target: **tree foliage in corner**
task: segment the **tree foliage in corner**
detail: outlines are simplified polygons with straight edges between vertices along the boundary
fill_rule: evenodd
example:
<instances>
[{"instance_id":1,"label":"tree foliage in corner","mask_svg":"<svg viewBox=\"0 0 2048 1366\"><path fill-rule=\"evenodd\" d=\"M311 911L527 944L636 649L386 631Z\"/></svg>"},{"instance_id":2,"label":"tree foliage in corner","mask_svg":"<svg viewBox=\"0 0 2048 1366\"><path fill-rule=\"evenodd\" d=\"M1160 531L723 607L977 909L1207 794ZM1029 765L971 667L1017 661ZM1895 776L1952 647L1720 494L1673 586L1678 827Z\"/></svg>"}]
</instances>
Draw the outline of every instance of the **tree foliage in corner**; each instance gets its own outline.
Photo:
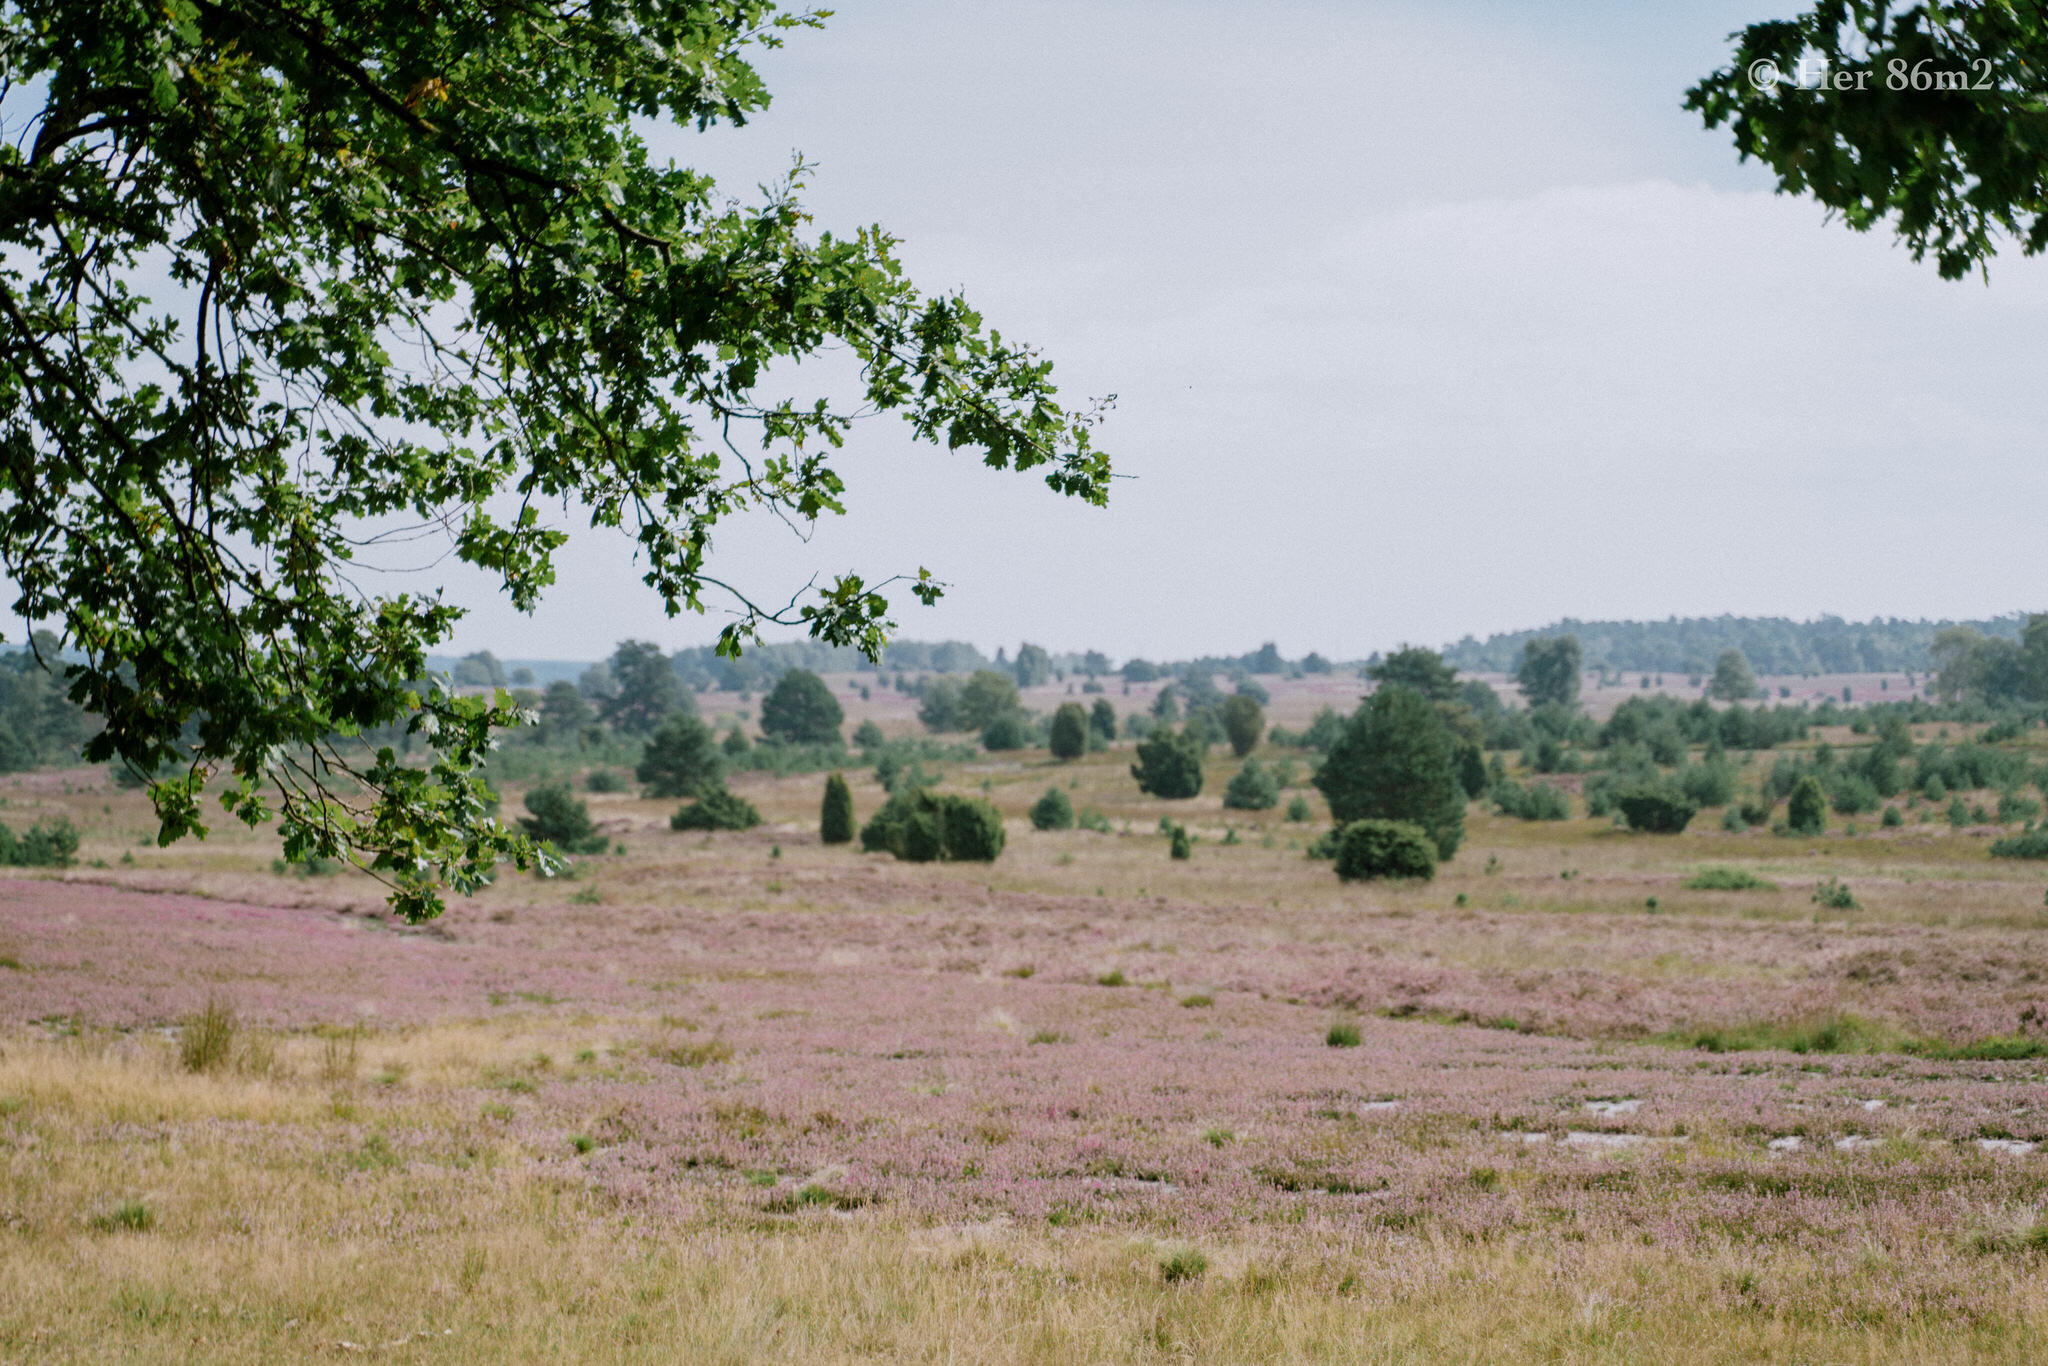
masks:
<instances>
[{"instance_id":1,"label":"tree foliage in corner","mask_svg":"<svg viewBox=\"0 0 2048 1366\"><path fill-rule=\"evenodd\" d=\"M2001 237L2017 241L2026 256L2048 250L2048 154L2044 154L2044 98L2048 98L2048 17L2038 5L1941 0L1898 6L1883 0L1824 0L1796 18L1752 24L1737 34L1735 60L1687 92L1686 107L1700 112L1708 128L1729 124L1739 154L1771 166L1783 191L1811 196L1860 232L1889 221L1918 261L1931 253L1944 279L1985 269Z\"/></svg>"},{"instance_id":2,"label":"tree foliage in corner","mask_svg":"<svg viewBox=\"0 0 2048 1366\"><path fill-rule=\"evenodd\" d=\"M1104 503L1110 464L1089 440L1094 415L1060 405L1044 358L989 329L961 297L923 295L902 275L888 234L809 232L801 164L752 207L727 201L707 177L649 154L641 128L743 123L769 100L747 54L820 17L780 13L766 0L503 3L499 0L114 0L98 5L21 0L0 14L0 438L0 556L19 616L64 637L70 696L105 719L86 756L150 776L162 842L204 833L202 791L224 775L226 810L251 824L279 820L287 859L348 856L392 883L394 909L413 920L438 913L441 885L473 891L505 857L525 867L548 856L496 818L480 770L495 731L522 719L509 698L464 698L421 687L426 656L462 614L435 592L390 592L380 574L450 554L495 576L520 609L538 602L571 515L628 532L670 613L733 603L719 648L735 655L768 620L804 624L817 639L878 653L892 624L880 584L852 572L768 607L712 574L712 533L727 517L757 509L800 526L843 509L833 458L858 411L896 410L921 438L978 451L990 467L1040 471L1057 492ZM785 393L787 364L829 348L850 354L860 377L844 401ZM421 766L365 736L396 725L424 736L434 757ZM909 590L929 603L941 586L919 568Z\"/></svg>"}]
</instances>

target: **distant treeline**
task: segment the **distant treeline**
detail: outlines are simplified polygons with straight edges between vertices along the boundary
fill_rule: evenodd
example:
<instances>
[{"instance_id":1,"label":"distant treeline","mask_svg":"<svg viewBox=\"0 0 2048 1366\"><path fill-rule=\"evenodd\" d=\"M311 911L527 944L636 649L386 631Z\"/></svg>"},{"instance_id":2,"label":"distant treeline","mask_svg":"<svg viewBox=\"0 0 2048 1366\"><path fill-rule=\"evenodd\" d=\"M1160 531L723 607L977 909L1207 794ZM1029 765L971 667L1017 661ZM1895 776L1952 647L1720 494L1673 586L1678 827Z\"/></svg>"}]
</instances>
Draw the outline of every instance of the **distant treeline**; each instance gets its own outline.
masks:
<instances>
[{"instance_id":1,"label":"distant treeline","mask_svg":"<svg viewBox=\"0 0 2048 1366\"><path fill-rule=\"evenodd\" d=\"M685 649L670 656L677 674L690 687L743 691L764 689L790 670L801 668L817 673L877 673L878 666L852 647L835 647L811 640L750 646L738 660L719 657L711 645ZM882 671L968 673L991 664L974 645L958 641L934 642L898 641L888 647L878 668Z\"/></svg>"},{"instance_id":2,"label":"distant treeline","mask_svg":"<svg viewBox=\"0 0 2048 1366\"><path fill-rule=\"evenodd\" d=\"M1445 661L1464 671L1514 672L1527 642L1534 638L1570 634L1579 638L1586 668L1694 674L1708 673L1725 650L1738 649L1757 674L1909 672L1924 673L1936 666L1929 648L1938 632L1959 625L1970 626L1988 636L2016 638L2026 618L2020 612L1994 619L1960 623L1876 619L1858 624L1830 616L1806 623L1783 618L1732 617L1672 619L1660 622L1565 620L1546 628L1494 635L1482 642L1469 636L1444 650Z\"/></svg>"},{"instance_id":3,"label":"distant treeline","mask_svg":"<svg viewBox=\"0 0 2048 1366\"><path fill-rule=\"evenodd\" d=\"M1000 647L992 661L969 642L895 641L876 664L851 647L835 647L811 641L751 645L739 659L721 658L711 646L689 647L668 656L677 678L690 690L763 691L793 669L822 674L965 675L989 668L1009 675L1026 687L1077 677L1092 678L1116 675L1134 683L1189 676L1295 675L1332 672L1333 664L1316 652L1291 662L1270 642L1242 655L1158 662L1133 657L1120 666L1101 651L1054 653L1026 641L1013 654ZM542 688L556 681L575 681L590 696L605 691L604 664L558 661L501 661L486 650L458 658L430 657L430 672L450 676L458 687Z\"/></svg>"}]
</instances>

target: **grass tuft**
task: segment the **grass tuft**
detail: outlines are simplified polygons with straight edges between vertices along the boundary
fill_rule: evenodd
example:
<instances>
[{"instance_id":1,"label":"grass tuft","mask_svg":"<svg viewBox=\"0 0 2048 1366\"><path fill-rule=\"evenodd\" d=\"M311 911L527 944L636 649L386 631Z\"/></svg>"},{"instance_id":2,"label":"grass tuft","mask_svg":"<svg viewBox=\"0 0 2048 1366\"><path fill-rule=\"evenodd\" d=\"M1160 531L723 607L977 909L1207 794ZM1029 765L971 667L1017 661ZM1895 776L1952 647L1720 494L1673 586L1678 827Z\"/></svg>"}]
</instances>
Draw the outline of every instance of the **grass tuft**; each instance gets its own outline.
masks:
<instances>
[{"instance_id":1,"label":"grass tuft","mask_svg":"<svg viewBox=\"0 0 2048 1366\"><path fill-rule=\"evenodd\" d=\"M202 1010L185 1021L179 1036L179 1060L184 1070L195 1073L210 1073L225 1069L232 1061L240 1023L232 1007L215 997L210 996Z\"/></svg>"},{"instance_id":2,"label":"grass tuft","mask_svg":"<svg viewBox=\"0 0 2048 1366\"><path fill-rule=\"evenodd\" d=\"M659 1060L681 1067L700 1068L707 1065L728 1062L735 1054L730 1043L718 1036L701 1041L673 1043L656 1046L651 1054Z\"/></svg>"},{"instance_id":3,"label":"grass tuft","mask_svg":"<svg viewBox=\"0 0 2048 1366\"><path fill-rule=\"evenodd\" d=\"M1683 889L1707 891L1779 891L1778 885L1744 869L1722 866L1711 866L1700 869L1681 883Z\"/></svg>"},{"instance_id":4,"label":"grass tuft","mask_svg":"<svg viewBox=\"0 0 2048 1366\"><path fill-rule=\"evenodd\" d=\"M147 1232L155 1227L155 1214L141 1201L127 1201L110 1210L91 1219L91 1227L98 1232Z\"/></svg>"},{"instance_id":5,"label":"grass tuft","mask_svg":"<svg viewBox=\"0 0 2048 1366\"><path fill-rule=\"evenodd\" d=\"M1779 1050L1802 1054L1905 1052L1912 1040L1894 1027L1847 1013L1835 1013L1807 1019L1753 1022L1685 1031L1666 1037L1666 1041L1712 1053L1763 1050Z\"/></svg>"}]
</instances>

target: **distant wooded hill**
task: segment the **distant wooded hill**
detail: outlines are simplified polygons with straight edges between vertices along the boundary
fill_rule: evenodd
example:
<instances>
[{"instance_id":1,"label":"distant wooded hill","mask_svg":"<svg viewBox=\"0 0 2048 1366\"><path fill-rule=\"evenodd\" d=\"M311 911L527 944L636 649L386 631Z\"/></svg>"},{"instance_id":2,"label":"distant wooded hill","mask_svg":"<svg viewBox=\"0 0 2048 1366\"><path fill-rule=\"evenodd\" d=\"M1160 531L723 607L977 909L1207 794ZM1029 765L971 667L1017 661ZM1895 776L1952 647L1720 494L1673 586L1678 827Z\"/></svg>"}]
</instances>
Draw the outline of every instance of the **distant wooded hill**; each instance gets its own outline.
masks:
<instances>
[{"instance_id":1,"label":"distant wooded hill","mask_svg":"<svg viewBox=\"0 0 2048 1366\"><path fill-rule=\"evenodd\" d=\"M1758 674L1789 674L1929 671L1934 666L1927 649L1937 632L1954 625L1972 626L1985 634L2017 638L2025 614L2015 613L1993 619L1963 622L1878 619L1860 623L1827 616L1806 623L1783 618L1715 617L1644 622L1563 620L1546 628L1494 635L1482 641L1469 636L1444 650L1446 661L1466 671L1512 672L1524 646L1532 638L1569 634L1579 637L1587 667L1691 674L1709 672L1724 649L1739 648Z\"/></svg>"}]
</instances>

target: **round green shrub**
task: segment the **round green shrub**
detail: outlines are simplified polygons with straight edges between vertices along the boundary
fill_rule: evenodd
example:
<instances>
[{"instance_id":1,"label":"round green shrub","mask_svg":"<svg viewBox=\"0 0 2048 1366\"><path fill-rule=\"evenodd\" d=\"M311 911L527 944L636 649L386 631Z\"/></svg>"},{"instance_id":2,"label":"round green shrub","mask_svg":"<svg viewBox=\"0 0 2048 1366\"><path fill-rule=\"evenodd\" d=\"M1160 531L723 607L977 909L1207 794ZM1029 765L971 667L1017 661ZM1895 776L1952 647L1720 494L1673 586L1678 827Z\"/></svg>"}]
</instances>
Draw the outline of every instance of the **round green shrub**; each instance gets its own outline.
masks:
<instances>
[{"instance_id":1,"label":"round green shrub","mask_svg":"<svg viewBox=\"0 0 2048 1366\"><path fill-rule=\"evenodd\" d=\"M1165 799L1188 799L1200 794L1203 782L1202 749L1196 739L1161 725L1137 745L1138 762L1130 769L1141 791Z\"/></svg>"},{"instance_id":2,"label":"round green shrub","mask_svg":"<svg viewBox=\"0 0 2048 1366\"><path fill-rule=\"evenodd\" d=\"M710 729L697 715L676 711L663 720L648 737L634 776L646 786L647 796L659 798L684 798L696 796L721 782L724 764Z\"/></svg>"},{"instance_id":3,"label":"round green shrub","mask_svg":"<svg viewBox=\"0 0 2048 1366\"><path fill-rule=\"evenodd\" d=\"M1048 742L1050 751L1055 759L1070 760L1081 757L1087 752L1089 735L1089 715L1078 703L1068 702L1058 706L1052 719Z\"/></svg>"},{"instance_id":4,"label":"round green shrub","mask_svg":"<svg viewBox=\"0 0 2048 1366\"><path fill-rule=\"evenodd\" d=\"M1021 712L1012 711L999 714L984 727L981 738L984 748L992 752L1018 750L1029 746L1032 739L1030 724Z\"/></svg>"},{"instance_id":5,"label":"round green shrub","mask_svg":"<svg viewBox=\"0 0 2048 1366\"><path fill-rule=\"evenodd\" d=\"M1075 824L1075 813L1071 802L1064 790L1052 786L1031 808L1029 815L1034 828L1042 831L1072 829Z\"/></svg>"},{"instance_id":6,"label":"round green shrub","mask_svg":"<svg viewBox=\"0 0 2048 1366\"><path fill-rule=\"evenodd\" d=\"M1228 809L1247 810L1268 810L1277 805L1280 791L1277 775L1254 758L1248 758L1227 786L1223 799L1223 806Z\"/></svg>"},{"instance_id":7,"label":"round green shrub","mask_svg":"<svg viewBox=\"0 0 2048 1366\"><path fill-rule=\"evenodd\" d=\"M844 718L843 710L828 686L816 673L797 667L786 672L762 702L760 723L763 734L794 744L819 744L836 745L841 743L840 728Z\"/></svg>"},{"instance_id":8,"label":"round green shrub","mask_svg":"<svg viewBox=\"0 0 2048 1366\"><path fill-rule=\"evenodd\" d=\"M1007 840L1001 815L987 799L949 796L942 799L942 813L944 844L941 857L949 860L993 862L1000 854Z\"/></svg>"},{"instance_id":9,"label":"round green shrub","mask_svg":"<svg viewBox=\"0 0 2048 1366\"><path fill-rule=\"evenodd\" d=\"M671 830L745 830L760 824L762 820L757 808L749 801L721 786L703 792L695 802L686 803L671 816Z\"/></svg>"},{"instance_id":10,"label":"round green shrub","mask_svg":"<svg viewBox=\"0 0 2048 1366\"><path fill-rule=\"evenodd\" d=\"M534 839L550 842L564 854L600 854L609 848L609 839L598 833L589 818L587 804L575 798L565 783L553 782L537 785L524 798L529 815L518 819L523 832Z\"/></svg>"},{"instance_id":11,"label":"round green shrub","mask_svg":"<svg viewBox=\"0 0 2048 1366\"><path fill-rule=\"evenodd\" d=\"M1502 814L1529 821L1570 819L1571 811L1570 799L1562 790L1550 784L1534 783L1524 786L1511 780L1504 780L1494 784L1490 796Z\"/></svg>"},{"instance_id":12,"label":"round green shrub","mask_svg":"<svg viewBox=\"0 0 2048 1366\"><path fill-rule=\"evenodd\" d=\"M1663 787L1640 787L1616 793L1615 801L1630 829L1642 833L1675 834L1683 831L1698 810L1697 805L1681 791Z\"/></svg>"},{"instance_id":13,"label":"round green shrub","mask_svg":"<svg viewBox=\"0 0 2048 1366\"><path fill-rule=\"evenodd\" d=\"M1341 880L1351 881L1393 878L1432 879L1438 862L1436 844L1422 827L1409 822L1368 818L1351 822L1336 832L1336 871Z\"/></svg>"}]
</instances>

